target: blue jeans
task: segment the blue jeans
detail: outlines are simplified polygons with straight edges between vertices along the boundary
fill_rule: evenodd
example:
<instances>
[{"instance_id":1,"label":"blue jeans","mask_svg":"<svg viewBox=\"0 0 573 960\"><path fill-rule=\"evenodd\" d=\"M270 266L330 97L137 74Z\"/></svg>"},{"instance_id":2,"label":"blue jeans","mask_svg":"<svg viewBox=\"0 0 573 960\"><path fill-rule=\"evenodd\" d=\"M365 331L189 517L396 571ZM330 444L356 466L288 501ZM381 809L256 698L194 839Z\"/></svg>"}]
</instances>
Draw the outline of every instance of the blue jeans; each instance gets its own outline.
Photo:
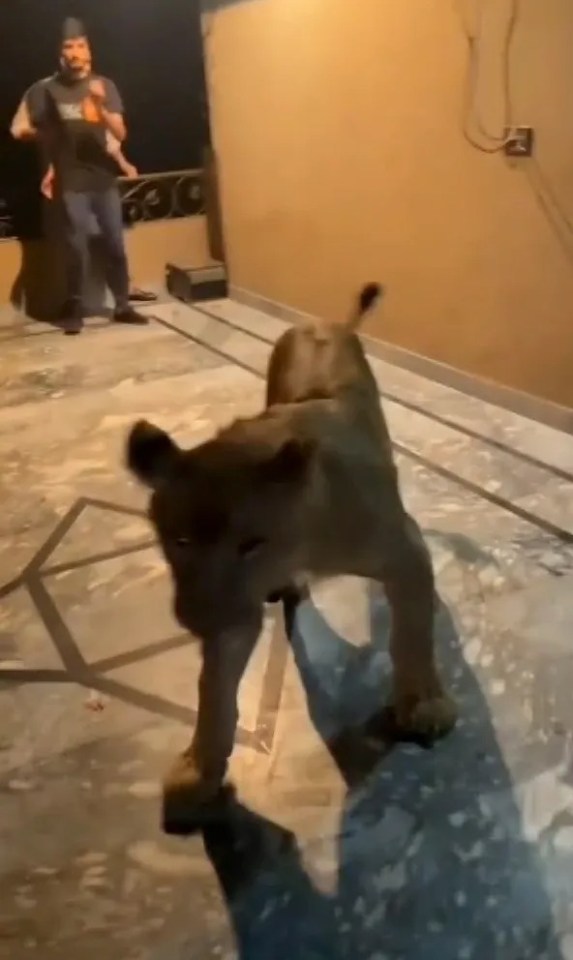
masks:
<instances>
[{"instance_id":1,"label":"blue jeans","mask_svg":"<svg viewBox=\"0 0 573 960\"><path fill-rule=\"evenodd\" d=\"M128 308L129 275L123 235L123 221L120 195L116 187L107 190L86 192L64 191L62 195L67 265L67 309L72 317L81 318L83 314L83 293L85 289L90 263L90 238L93 234L93 219L99 228L100 240L104 252L107 282L115 301L116 309L120 311Z\"/></svg>"}]
</instances>

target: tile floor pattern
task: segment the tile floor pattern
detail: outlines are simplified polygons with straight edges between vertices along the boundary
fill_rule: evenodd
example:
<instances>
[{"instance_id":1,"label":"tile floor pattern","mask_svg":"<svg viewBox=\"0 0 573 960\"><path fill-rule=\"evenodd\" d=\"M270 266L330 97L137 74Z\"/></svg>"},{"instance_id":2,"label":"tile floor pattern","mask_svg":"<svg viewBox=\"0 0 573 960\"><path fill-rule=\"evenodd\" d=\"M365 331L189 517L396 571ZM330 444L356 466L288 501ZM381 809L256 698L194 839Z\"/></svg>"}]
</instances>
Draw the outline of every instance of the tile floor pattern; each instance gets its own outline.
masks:
<instances>
[{"instance_id":1,"label":"tile floor pattern","mask_svg":"<svg viewBox=\"0 0 573 960\"><path fill-rule=\"evenodd\" d=\"M0 311L0 501L0 958L143 960L344 960L572 960L573 951L573 439L373 359L396 447L405 498L422 525L433 554L443 603L435 625L440 661L462 708L458 732L430 752L404 745L383 757L358 738L338 737L338 751L325 745L378 708L388 680L388 612L381 594L350 578L319 587L300 614L290 647L274 608L242 686L240 737L232 765L238 795L225 823L189 840L168 839L160 832L159 779L172 753L185 746L196 703L197 649L171 619L167 575L142 514L145 498L122 469L122 445L128 425L138 416L153 418L191 445L234 416L256 411L262 402L264 365L283 322L225 300L198 310L167 302L149 309L154 319L146 330L123 330L98 322L72 341L46 326Z\"/></svg>"}]
</instances>

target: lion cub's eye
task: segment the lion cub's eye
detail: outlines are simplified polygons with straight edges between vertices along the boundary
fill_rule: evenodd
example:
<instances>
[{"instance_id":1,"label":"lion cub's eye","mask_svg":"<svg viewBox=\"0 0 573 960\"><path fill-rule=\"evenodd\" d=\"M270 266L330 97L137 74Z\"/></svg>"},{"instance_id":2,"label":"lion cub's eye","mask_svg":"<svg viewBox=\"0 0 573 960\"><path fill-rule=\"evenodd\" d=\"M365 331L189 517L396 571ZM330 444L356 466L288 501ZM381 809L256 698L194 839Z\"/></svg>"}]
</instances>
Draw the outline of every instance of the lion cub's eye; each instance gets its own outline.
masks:
<instances>
[{"instance_id":1,"label":"lion cub's eye","mask_svg":"<svg viewBox=\"0 0 573 960\"><path fill-rule=\"evenodd\" d=\"M246 559L254 555L266 542L264 538L260 537L250 537L245 539L238 544L238 551L240 556Z\"/></svg>"},{"instance_id":2,"label":"lion cub's eye","mask_svg":"<svg viewBox=\"0 0 573 960\"><path fill-rule=\"evenodd\" d=\"M174 542L176 546L180 549L185 549L191 545L191 540L187 537L182 536L175 538Z\"/></svg>"}]
</instances>

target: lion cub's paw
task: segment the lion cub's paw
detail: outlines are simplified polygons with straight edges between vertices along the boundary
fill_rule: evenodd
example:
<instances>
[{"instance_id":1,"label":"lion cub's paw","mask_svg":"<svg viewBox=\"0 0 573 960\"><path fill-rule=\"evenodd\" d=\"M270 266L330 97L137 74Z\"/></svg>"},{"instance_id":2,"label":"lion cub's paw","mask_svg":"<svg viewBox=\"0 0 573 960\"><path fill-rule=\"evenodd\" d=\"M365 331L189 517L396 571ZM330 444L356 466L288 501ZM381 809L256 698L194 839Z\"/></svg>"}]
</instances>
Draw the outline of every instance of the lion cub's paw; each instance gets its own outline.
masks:
<instances>
[{"instance_id":1,"label":"lion cub's paw","mask_svg":"<svg viewBox=\"0 0 573 960\"><path fill-rule=\"evenodd\" d=\"M191 757L182 754L175 762L165 778L163 785L163 828L168 834L186 835L192 833L221 816L222 807L229 796L230 790L219 778L209 778L204 775Z\"/></svg>"},{"instance_id":2,"label":"lion cub's paw","mask_svg":"<svg viewBox=\"0 0 573 960\"><path fill-rule=\"evenodd\" d=\"M436 741L446 736L456 725L458 713L455 703L447 696L443 694L418 701L402 701L398 700L384 711L384 726L386 734L397 740L414 742L424 746L430 746Z\"/></svg>"}]
</instances>

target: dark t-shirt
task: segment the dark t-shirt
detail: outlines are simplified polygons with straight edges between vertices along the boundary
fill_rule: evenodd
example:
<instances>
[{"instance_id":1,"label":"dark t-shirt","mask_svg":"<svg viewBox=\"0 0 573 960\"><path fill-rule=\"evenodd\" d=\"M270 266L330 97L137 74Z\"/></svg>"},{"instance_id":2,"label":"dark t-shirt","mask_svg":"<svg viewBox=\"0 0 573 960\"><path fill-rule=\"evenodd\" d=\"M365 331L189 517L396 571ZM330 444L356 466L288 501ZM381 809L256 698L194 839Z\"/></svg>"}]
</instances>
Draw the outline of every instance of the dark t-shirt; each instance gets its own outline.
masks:
<instances>
[{"instance_id":1,"label":"dark t-shirt","mask_svg":"<svg viewBox=\"0 0 573 960\"><path fill-rule=\"evenodd\" d=\"M117 175L117 166L106 150L106 128L94 112L93 104L89 95L89 83L96 78L103 83L106 95L105 106L111 113L123 114L123 105L117 88L111 80L94 75L78 80L69 80L57 74L33 85L25 96L32 124L39 130L54 168L60 189L79 192L104 190L114 185Z\"/></svg>"}]
</instances>

